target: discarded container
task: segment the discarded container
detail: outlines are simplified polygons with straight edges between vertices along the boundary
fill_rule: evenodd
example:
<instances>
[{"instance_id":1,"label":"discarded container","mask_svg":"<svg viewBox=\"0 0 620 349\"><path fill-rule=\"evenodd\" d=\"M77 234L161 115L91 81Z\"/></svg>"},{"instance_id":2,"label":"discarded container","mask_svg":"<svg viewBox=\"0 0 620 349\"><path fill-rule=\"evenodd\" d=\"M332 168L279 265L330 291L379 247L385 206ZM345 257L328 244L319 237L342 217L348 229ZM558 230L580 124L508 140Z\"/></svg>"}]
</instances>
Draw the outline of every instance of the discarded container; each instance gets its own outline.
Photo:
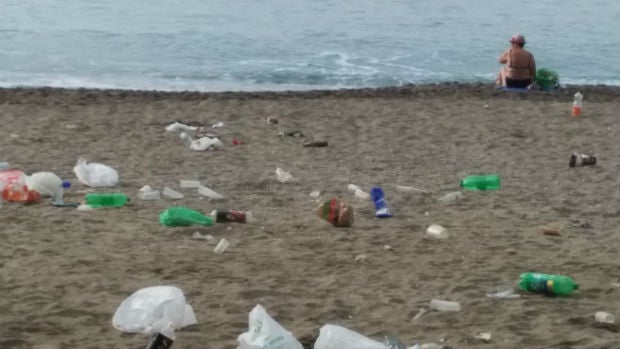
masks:
<instances>
[{"instance_id":1,"label":"discarded container","mask_svg":"<svg viewBox=\"0 0 620 349\"><path fill-rule=\"evenodd\" d=\"M221 254L230 246L230 242L229 241L225 239L221 239L218 243L214 249L214 252L218 254Z\"/></svg>"},{"instance_id":2,"label":"discarded container","mask_svg":"<svg viewBox=\"0 0 620 349\"><path fill-rule=\"evenodd\" d=\"M219 122L214 124L213 123L212 128L220 128L224 127L224 123L223 122Z\"/></svg>"},{"instance_id":3,"label":"discarded container","mask_svg":"<svg viewBox=\"0 0 620 349\"><path fill-rule=\"evenodd\" d=\"M520 294L515 293L512 287L506 287L498 286L497 289L492 292L487 293L486 296L490 298L498 298L509 299L520 298Z\"/></svg>"},{"instance_id":4,"label":"discarded container","mask_svg":"<svg viewBox=\"0 0 620 349\"><path fill-rule=\"evenodd\" d=\"M147 349L167 349L171 348L174 341L174 340L166 336L161 333L157 333L153 334L146 348Z\"/></svg>"},{"instance_id":5,"label":"discarded container","mask_svg":"<svg viewBox=\"0 0 620 349\"><path fill-rule=\"evenodd\" d=\"M198 188L198 193L204 196L208 197L212 199L223 199L224 197L220 194L216 192L205 186L201 185Z\"/></svg>"},{"instance_id":6,"label":"discarded container","mask_svg":"<svg viewBox=\"0 0 620 349\"><path fill-rule=\"evenodd\" d=\"M596 165L597 159L595 156L584 154L573 153L570 158L569 165L569 167L573 167L590 166Z\"/></svg>"},{"instance_id":7,"label":"discarded container","mask_svg":"<svg viewBox=\"0 0 620 349\"><path fill-rule=\"evenodd\" d=\"M425 194L429 192L428 191L420 189L414 187L408 186L397 185L396 187L397 191L404 193L410 194L419 193Z\"/></svg>"},{"instance_id":8,"label":"discarded container","mask_svg":"<svg viewBox=\"0 0 620 349\"><path fill-rule=\"evenodd\" d=\"M575 117L581 115L583 95L579 92L578 92L574 95L574 99L572 109L572 115Z\"/></svg>"},{"instance_id":9,"label":"discarded container","mask_svg":"<svg viewBox=\"0 0 620 349\"><path fill-rule=\"evenodd\" d=\"M500 187L500 179L499 175L495 174L491 174L487 175L477 175L469 176L465 178L461 181L460 185L463 189L470 190L478 190L482 191L487 190L498 190Z\"/></svg>"},{"instance_id":10,"label":"discarded container","mask_svg":"<svg viewBox=\"0 0 620 349\"><path fill-rule=\"evenodd\" d=\"M457 312L461 310L461 306L460 303L451 301L432 299L430 303L430 309L439 311L444 312Z\"/></svg>"},{"instance_id":11,"label":"discarded container","mask_svg":"<svg viewBox=\"0 0 620 349\"><path fill-rule=\"evenodd\" d=\"M171 227L182 226L188 226L196 224L207 226L213 225L213 218L209 216L206 216L199 212L186 207L178 206L174 207L171 207L163 211L160 215L159 219L161 224L167 226Z\"/></svg>"},{"instance_id":12,"label":"discarded container","mask_svg":"<svg viewBox=\"0 0 620 349\"><path fill-rule=\"evenodd\" d=\"M375 216L379 218L388 218L393 216L393 215L387 205L385 200L385 196L383 190L379 187L372 187L370 192L371 200L373 201L376 211Z\"/></svg>"},{"instance_id":13,"label":"discarded container","mask_svg":"<svg viewBox=\"0 0 620 349\"><path fill-rule=\"evenodd\" d=\"M125 205L130 200L125 194L119 193L90 193L92 194L87 194L85 198L86 204L94 208L109 207L120 207Z\"/></svg>"},{"instance_id":14,"label":"discarded container","mask_svg":"<svg viewBox=\"0 0 620 349\"><path fill-rule=\"evenodd\" d=\"M170 348L175 337L175 330L197 323L196 317L191 305L187 304L182 290L173 286L155 286L141 289L135 292L121 303L115 312L112 321L114 327L123 332L148 334L152 336L149 344L148 349Z\"/></svg>"},{"instance_id":15,"label":"discarded container","mask_svg":"<svg viewBox=\"0 0 620 349\"><path fill-rule=\"evenodd\" d=\"M183 194L172 189L168 187L164 187L161 193L163 196L171 199L176 200L183 199L184 197L184 195Z\"/></svg>"},{"instance_id":16,"label":"discarded container","mask_svg":"<svg viewBox=\"0 0 620 349\"><path fill-rule=\"evenodd\" d=\"M155 190L150 187L151 186L145 185L139 190L138 197L142 200L159 200L161 197L159 190Z\"/></svg>"},{"instance_id":17,"label":"discarded container","mask_svg":"<svg viewBox=\"0 0 620 349\"><path fill-rule=\"evenodd\" d=\"M354 184L349 184L348 186L348 190L353 193L354 193L355 197L359 198L360 199L367 200L370 198L370 194L366 192L365 192L358 186Z\"/></svg>"},{"instance_id":18,"label":"discarded container","mask_svg":"<svg viewBox=\"0 0 620 349\"><path fill-rule=\"evenodd\" d=\"M344 202L338 199L333 198L319 205L316 212L319 217L327 221L336 227L350 227L353 223L353 208L349 206Z\"/></svg>"},{"instance_id":19,"label":"discarded container","mask_svg":"<svg viewBox=\"0 0 620 349\"><path fill-rule=\"evenodd\" d=\"M573 290L579 289L579 285L574 282L573 279L567 276L559 275L554 275L538 273L532 273L528 272L520 275L520 280L519 285L521 289L533 292L543 293L549 295L560 295L565 296L571 294Z\"/></svg>"},{"instance_id":20,"label":"discarded container","mask_svg":"<svg viewBox=\"0 0 620 349\"><path fill-rule=\"evenodd\" d=\"M4 170L0 170L0 185L5 185L11 182L20 180L24 182L25 182L26 174L22 171L18 169L6 169Z\"/></svg>"},{"instance_id":21,"label":"discarded container","mask_svg":"<svg viewBox=\"0 0 620 349\"><path fill-rule=\"evenodd\" d=\"M315 342L313 349L388 349L385 344L366 337L356 332L340 326L328 324L321 327L319 336Z\"/></svg>"},{"instance_id":22,"label":"discarded container","mask_svg":"<svg viewBox=\"0 0 620 349\"><path fill-rule=\"evenodd\" d=\"M449 235L445 228L440 225L436 224L432 224L427 228L426 232L426 236L432 239L445 239L449 238Z\"/></svg>"},{"instance_id":23,"label":"discarded container","mask_svg":"<svg viewBox=\"0 0 620 349\"><path fill-rule=\"evenodd\" d=\"M438 202L445 204L451 203L463 199L463 194L459 191L455 191L457 192L451 192L446 194L438 199Z\"/></svg>"},{"instance_id":24,"label":"discarded container","mask_svg":"<svg viewBox=\"0 0 620 349\"><path fill-rule=\"evenodd\" d=\"M309 195L314 198L318 198L320 195L320 191L316 190L314 191L312 191Z\"/></svg>"},{"instance_id":25,"label":"discarded container","mask_svg":"<svg viewBox=\"0 0 620 349\"><path fill-rule=\"evenodd\" d=\"M74 172L80 182L91 187L111 187L116 185L119 180L118 172L114 169L106 165L99 163L87 163L85 158L81 157L74 168Z\"/></svg>"},{"instance_id":26,"label":"discarded container","mask_svg":"<svg viewBox=\"0 0 620 349\"><path fill-rule=\"evenodd\" d=\"M180 180L180 188L197 188L201 185L200 181L194 180Z\"/></svg>"},{"instance_id":27,"label":"discarded container","mask_svg":"<svg viewBox=\"0 0 620 349\"><path fill-rule=\"evenodd\" d=\"M215 210L211 212L211 216L214 218L216 223L229 223L233 222L240 223L247 223L252 221L253 219L251 211L224 210Z\"/></svg>"},{"instance_id":28,"label":"discarded container","mask_svg":"<svg viewBox=\"0 0 620 349\"><path fill-rule=\"evenodd\" d=\"M615 323L615 318L612 314L605 312L600 311L595 313L595 320L600 323L613 324Z\"/></svg>"},{"instance_id":29,"label":"discarded container","mask_svg":"<svg viewBox=\"0 0 620 349\"><path fill-rule=\"evenodd\" d=\"M272 318L259 303L249 312L249 325L248 331L241 334L237 339L239 343L238 349L303 349L301 343L297 341L293 335Z\"/></svg>"},{"instance_id":30,"label":"discarded container","mask_svg":"<svg viewBox=\"0 0 620 349\"><path fill-rule=\"evenodd\" d=\"M28 204L38 203L40 200L40 196L38 192L30 189L26 186L22 180L18 180L9 183L5 185L2 191L2 200L9 202L17 202L21 203Z\"/></svg>"},{"instance_id":31,"label":"discarded container","mask_svg":"<svg viewBox=\"0 0 620 349\"><path fill-rule=\"evenodd\" d=\"M277 177L277 180L282 183L286 183L294 181L294 177L291 174L291 173L285 171L280 168L277 168L275 172Z\"/></svg>"}]
</instances>

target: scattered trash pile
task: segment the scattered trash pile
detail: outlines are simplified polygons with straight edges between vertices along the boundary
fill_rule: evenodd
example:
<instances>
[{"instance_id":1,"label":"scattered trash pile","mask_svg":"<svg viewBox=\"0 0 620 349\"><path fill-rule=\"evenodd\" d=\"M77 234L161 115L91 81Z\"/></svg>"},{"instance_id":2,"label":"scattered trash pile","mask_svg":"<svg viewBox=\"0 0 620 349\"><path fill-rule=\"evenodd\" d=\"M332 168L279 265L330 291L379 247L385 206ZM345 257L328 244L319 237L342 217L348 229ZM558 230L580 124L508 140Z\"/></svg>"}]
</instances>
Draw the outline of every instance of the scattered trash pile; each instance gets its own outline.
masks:
<instances>
[{"instance_id":1,"label":"scattered trash pile","mask_svg":"<svg viewBox=\"0 0 620 349\"><path fill-rule=\"evenodd\" d=\"M198 323L193 308L187 303L183 291L173 286L156 286L140 289L123 301L114 314L112 321L114 327L122 331L150 336L148 349L163 349L172 347L177 330ZM123 207L132 201L125 193L87 193L81 202L64 202L64 193L71 188L71 182L63 179L51 172L36 172L29 175L5 162L0 162L0 207L3 202L29 205L42 203L43 198L49 198L50 204L59 207L73 207L79 210L89 210L108 207ZM302 349L302 345L295 337L272 318L259 303L249 314L249 330L238 337L239 349ZM416 344L408 347L395 337L389 336L382 341L376 341L341 326L328 324L321 327L313 349L431 349L444 347L436 343ZM159 222L164 227L211 226L217 223L251 223L256 220L251 210L217 209L207 213L184 206L172 206L159 213ZM197 151L216 151L225 148L221 138L216 132L225 126L221 121L208 127L187 124L177 121L165 127L166 132L176 134L189 149ZM523 291L555 296L569 297L580 286L567 276L528 272L520 275L518 286ZM315 190L309 194L318 203L315 216L339 228L353 226L355 219L354 208L340 197L321 198L321 191ZM73 170L79 182L93 188L110 188L119 184L119 174L115 169L102 163L88 162L83 158L79 158ZM445 193L436 200L439 205L453 205L466 200L465 192L495 191L500 189L501 182L499 174L479 174L465 177L460 181L459 189ZM388 204L386 192L379 186L369 186L368 191L355 184L348 184L347 189L354 199L368 202L374 209L374 217L380 219L394 218L395 214ZM168 187L157 189L147 185L138 190L137 197L145 201L162 199L181 200L185 194ZM430 311L445 312L459 312L463 307L460 302L442 299L431 299L428 308L419 309L413 320L417 320ZM179 182L179 188L195 190L200 195L215 201L223 199L223 195L195 180L183 180ZM426 230L424 238L439 241L451 238L446 228L438 224L431 224ZM495 290L486 294L490 299L515 299L522 296L512 287L500 286ZM569 167L596 166L596 157L592 155L572 153L569 160ZM280 167L275 169L275 181L287 185L301 180ZM431 195L429 191L409 186L397 185L393 188L402 195ZM599 310L594 316L596 323L615 324L615 317L611 314ZM328 147L328 141L312 139L303 143L302 147ZM230 246L229 240L221 239L213 251L218 254L224 253ZM301 130L279 131L279 137L306 137ZM487 342L491 341L491 333L474 333L471 337ZM559 229L545 227L542 234L559 236ZM196 232L193 237L210 240L214 237ZM270 117L266 122L279 125L278 119ZM231 145L246 144L233 137ZM366 256L358 255L355 260L363 260Z\"/></svg>"}]
</instances>

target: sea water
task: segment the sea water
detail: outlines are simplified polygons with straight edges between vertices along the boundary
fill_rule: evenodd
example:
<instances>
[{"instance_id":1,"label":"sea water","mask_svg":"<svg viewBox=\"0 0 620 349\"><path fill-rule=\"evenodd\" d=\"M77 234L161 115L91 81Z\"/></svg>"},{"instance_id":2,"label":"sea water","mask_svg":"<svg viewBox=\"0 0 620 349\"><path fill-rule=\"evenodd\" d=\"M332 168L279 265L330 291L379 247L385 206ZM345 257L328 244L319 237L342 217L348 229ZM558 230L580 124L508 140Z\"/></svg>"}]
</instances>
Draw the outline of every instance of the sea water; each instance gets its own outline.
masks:
<instances>
[{"instance_id":1,"label":"sea water","mask_svg":"<svg viewBox=\"0 0 620 349\"><path fill-rule=\"evenodd\" d=\"M562 84L620 84L620 0L565 1L547 0L386 0L382 1L366 0L347 1L329 0L176 0L127 1L123 0L3 0L0 27L0 87L35 86L211 91L294 90L378 87L451 81L492 83L500 67L497 58L508 46L508 40L515 32L525 35L528 49L534 53L538 66L553 69L559 73Z\"/></svg>"}]
</instances>

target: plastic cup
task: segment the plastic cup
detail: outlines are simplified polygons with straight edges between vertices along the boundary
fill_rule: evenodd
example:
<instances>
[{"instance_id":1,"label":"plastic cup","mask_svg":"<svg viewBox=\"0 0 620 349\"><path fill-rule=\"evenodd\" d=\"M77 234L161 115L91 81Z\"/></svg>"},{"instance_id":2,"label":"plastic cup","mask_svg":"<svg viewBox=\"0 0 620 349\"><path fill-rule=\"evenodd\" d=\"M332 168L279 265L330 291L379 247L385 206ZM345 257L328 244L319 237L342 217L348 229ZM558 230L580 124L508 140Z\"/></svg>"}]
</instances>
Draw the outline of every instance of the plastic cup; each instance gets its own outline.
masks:
<instances>
[{"instance_id":1,"label":"plastic cup","mask_svg":"<svg viewBox=\"0 0 620 349\"><path fill-rule=\"evenodd\" d=\"M145 200L157 200L161 198L160 192L157 190L150 190L148 191L140 191L138 195L140 199Z\"/></svg>"},{"instance_id":2,"label":"plastic cup","mask_svg":"<svg viewBox=\"0 0 620 349\"><path fill-rule=\"evenodd\" d=\"M229 241L225 239L221 239L217 245L214 249L214 252L218 254L222 254L230 245L230 243Z\"/></svg>"},{"instance_id":3,"label":"plastic cup","mask_svg":"<svg viewBox=\"0 0 620 349\"><path fill-rule=\"evenodd\" d=\"M440 225L436 224L432 224L427 228L426 232L426 236L433 239L446 239L450 236L449 235L445 228Z\"/></svg>"},{"instance_id":4,"label":"plastic cup","mask_svg":"<svg viewBox=\"0 0 620 349\"><path fill-rule=\"evenodd\" d=\"M201 185L200 181L194 180L180 180L180 187L183 188L197 188Z\"/></svg>"},{"instance_id":5,"label":"plastic cup","mask_svg":"<svg viewBox=\"0 0 620 349\"><path fill-rule=\"evenodd\" d=\"M212 199L223 199L223 196L220 194L214 191L209 188L202 185L199 185L197 190L199 194L208 197Z\"/></svg>"},{"instance_id":6,"label":"plastic cup","mask_svg":"<svg viewBox=\"0 0 620 349\"><path fill-rule=\"evenodd\" d=\"M604 323L613 324L615 323L615 319L613 315L609 313L600 311L595 313L595 320L600 323Z\"/></svg>"},{"instance_id":7,"label":"plastic cup","mask_svg":"<svg viewBox=\"0 0 620 349\"><path fill-rule=\"evenodd\" d=\"M185 196L183 194L173 190L167 187L164 187L162 191L162 195L171 199L181 199Z\"/></svg>"},{"instance_id":8,"label":"plastic cup","mask_svg":"<svg viewBox=\"0 0 620 349\"><path fill-rule=\"evenodd\" d=\"M445 312L457 312L461 310L461 306L460 303L456 302L441 300L436 299L432 299L430 303L430 308L434 310Z\"/></svg>"}]
</instances>

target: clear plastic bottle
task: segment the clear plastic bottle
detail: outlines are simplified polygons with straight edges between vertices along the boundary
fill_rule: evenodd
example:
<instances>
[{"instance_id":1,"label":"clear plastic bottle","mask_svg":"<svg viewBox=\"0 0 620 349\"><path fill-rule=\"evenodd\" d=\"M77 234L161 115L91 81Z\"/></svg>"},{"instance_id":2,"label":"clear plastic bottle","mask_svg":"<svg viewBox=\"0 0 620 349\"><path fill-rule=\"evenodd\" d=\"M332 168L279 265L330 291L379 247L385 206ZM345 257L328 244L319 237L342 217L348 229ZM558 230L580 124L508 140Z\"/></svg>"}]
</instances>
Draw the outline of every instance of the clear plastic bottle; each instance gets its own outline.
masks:
<instances>
[{"instance_id":1,"label":"clear plastic bottle","mask_svg":"<svg viewBox=\"0 0 620 349\"><path fill-rule=\"evenodd\" d=\"M572 115L575 117L581 115L582 104L583 96L580 92L577 92L574 96L574 100L572 110Z\"/></svg>"}]
</instances>

